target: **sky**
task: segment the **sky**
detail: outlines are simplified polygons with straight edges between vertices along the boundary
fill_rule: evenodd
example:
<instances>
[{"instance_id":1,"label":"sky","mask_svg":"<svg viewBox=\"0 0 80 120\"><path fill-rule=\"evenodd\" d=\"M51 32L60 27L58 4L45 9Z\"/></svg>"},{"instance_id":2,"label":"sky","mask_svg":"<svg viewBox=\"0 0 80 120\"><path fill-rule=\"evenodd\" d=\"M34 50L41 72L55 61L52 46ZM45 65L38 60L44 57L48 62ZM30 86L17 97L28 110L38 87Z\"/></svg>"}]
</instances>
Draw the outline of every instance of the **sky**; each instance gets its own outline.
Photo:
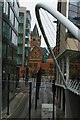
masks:
<instances>
[{"instance_id":1,"label":"sky","mask_svg":"<svg viewBox=\"0 0 80 120\"><path fill-rule=\"evenodd\" d=\"M38 3L42 3L49 5L51 7L57 8L57 3L56 5L57 1L56 3L57 0L52 1L54 0L44 0L46 1L42 0L19 0L20 6L26 7L27 10L30 10L32 20L31 18L31 32L33 30L35 23L37 24L39 33L42 37L41 42L41 47L46 47L46 45L40 30L39 28L35 14L35 5ZM54 47L56 45L52 44L53 43L51 39L50 42L51 47ZM43 2L43 1L44 1L45 2ZM47 18L46 17L46 19L47 19ZM49 35L48 34L48 36L49 36Z\"/></svg>"}]
</instances>

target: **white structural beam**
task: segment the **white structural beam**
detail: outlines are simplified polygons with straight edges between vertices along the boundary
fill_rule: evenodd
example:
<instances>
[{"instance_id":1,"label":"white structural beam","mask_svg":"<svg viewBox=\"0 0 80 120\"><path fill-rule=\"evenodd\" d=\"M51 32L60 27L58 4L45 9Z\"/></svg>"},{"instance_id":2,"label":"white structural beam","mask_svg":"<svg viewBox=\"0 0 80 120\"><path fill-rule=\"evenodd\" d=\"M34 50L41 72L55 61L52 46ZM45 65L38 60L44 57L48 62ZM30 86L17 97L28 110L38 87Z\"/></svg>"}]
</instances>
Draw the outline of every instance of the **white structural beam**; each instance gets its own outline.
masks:
<instances>
[{"instance_id":1,"label":"white structural beam","mask_svg":"<svg viewBox=\"0 0 80 120\"><path fill-rule=\"evenodd\" d=\"M77 39L78 40L80 41L80 29L76 26L67 18L54 8L52 8L47 5L42 3L38 3L36 6L39 10L41 8L47 11L48 12L58 20L73 34L73 37L74 35Z\"/></svg>"},{"instance_id":2,"label":"white structural beam","mask_svg":"<svg viewBox=\"0 0 80 120\"><path fill-rule=\"evenodd\" d=\"M45 10L50 13L50 14L61 22L74 36L80 41L80 30L70 21L64 16L59 12L56 10L44 4L40 3L36 5L35 10L36 16L40 29L42 33L47 46L51 54L52 58L53 59L60 74L65 86L66 89L67 87L66 82L64 78L64 74L63 74L57 61L53 51L52 50L48 41L48 39L45 33L41 20L39 11L40 9L41 8Z\"/></svg>"}]
</instances>

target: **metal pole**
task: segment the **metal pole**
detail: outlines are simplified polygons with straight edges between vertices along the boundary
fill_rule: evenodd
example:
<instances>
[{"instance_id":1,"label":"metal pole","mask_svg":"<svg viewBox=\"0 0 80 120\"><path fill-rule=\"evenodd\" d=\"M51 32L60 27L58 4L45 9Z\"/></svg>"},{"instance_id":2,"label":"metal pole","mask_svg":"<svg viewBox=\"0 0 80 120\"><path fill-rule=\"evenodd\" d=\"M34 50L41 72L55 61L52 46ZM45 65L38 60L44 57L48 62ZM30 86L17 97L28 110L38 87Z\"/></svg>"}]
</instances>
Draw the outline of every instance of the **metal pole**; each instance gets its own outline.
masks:
<instances>
[{"instance_id":1,"label":"metal pole","mask_svg":"<svg viewBox=\"0 0 80 120\"><path fill-rule=\"evenodd\" d=\"M9 115L9 86L10 82L9 84L10 77L10 74L8 74L8 86L7 99L7 115Z\"/></svg>"},{"instance_id":2,"label":"metal pole","mask_svg":"<svg viewBox=\"0 0 80 120\"><path fill-rule=\"evenodd\" d=\"M55 92L56 90L55 81L54 79L52 84L53 96L53 120L55 119L54 111L55 107L54 108L55 102Z\"/></svg>"},{"instance_id":3,"label":"metal pole","mask_svg":"<svg viewBox=\"0 0 80 120\"><path fill-rule=\"evenodd\" d=\"M27 85L28 79L29 75L28 77L29 72L29 68L27 66L26 68L26 74L25 85Z\"/></svg>"},{"instance_id":4,"label":"metal pole","mask_svg":"<svg viewBox=\"0 0 80 120\"><path fill-rule=\"evenodd\" d=\"M31 120L31 94L32 86L32 82L29 82L29 120Z\"/></svg>"},{"instance_id":5,"label":"metal pole","mask_svg":"<svg viewBox=\"0 0 80 120\"><path fill-rule=\"evenodd\" d=\"M38 92L37 94L38 90L37 86L36 85L36 90L35 101L35 111L37 108L37 96Z\"/></svg>"}]
</instances>

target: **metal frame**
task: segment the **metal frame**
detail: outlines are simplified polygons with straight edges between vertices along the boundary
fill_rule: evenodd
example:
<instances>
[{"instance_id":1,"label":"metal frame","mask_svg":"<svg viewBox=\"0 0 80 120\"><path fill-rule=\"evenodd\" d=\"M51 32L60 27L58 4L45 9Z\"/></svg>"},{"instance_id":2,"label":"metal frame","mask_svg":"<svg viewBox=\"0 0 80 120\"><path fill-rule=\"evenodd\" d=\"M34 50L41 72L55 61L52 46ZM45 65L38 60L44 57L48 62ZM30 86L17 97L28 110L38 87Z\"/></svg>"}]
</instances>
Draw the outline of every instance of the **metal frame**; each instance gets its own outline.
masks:
<instances>
[{"instance_id":1,"label":"metal frame","mask_svg":"<svg viewBox=\"0 0 80 120\"><path fill-rule=\"evenodd\" d=\"M75 37L77 39L80 41L80 29L79 29L70 21L64 16L59 12L57 10L53 9L52 9L48 6L44 4L40 3L38 3L35 7L35 12L38 23L43 36L47 46L51 54L52 58L53 59L60 74L66 89L67 89L68 85L67 87L66 80L65 81L64 76L57 61L53 51L52 50L48 41L48 39L45 33L41 20L39 11L40 9L41 8L45 10L51 14L51 15L57 19L71 32Z\"/></svg>"}]
</instances>

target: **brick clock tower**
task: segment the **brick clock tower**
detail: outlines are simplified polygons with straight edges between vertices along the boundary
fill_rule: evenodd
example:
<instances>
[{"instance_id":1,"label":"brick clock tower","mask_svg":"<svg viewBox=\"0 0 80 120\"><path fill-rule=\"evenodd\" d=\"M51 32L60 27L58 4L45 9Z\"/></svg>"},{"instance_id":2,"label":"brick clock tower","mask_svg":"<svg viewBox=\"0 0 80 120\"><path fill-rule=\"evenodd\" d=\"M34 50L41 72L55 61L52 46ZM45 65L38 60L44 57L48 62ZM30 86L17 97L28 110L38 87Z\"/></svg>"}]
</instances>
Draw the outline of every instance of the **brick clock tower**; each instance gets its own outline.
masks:
<instances>
[{"instance_id":1,"label":"brick clock tower","mask_svg":"<svg viewBox=\"0 0 80 120\"><path fill-rule=\"evenodd\" d=\"M41 36L39 36L39 34L38 29L36 23L33 29L33 31L31 31L31 33L30 46L31 48L36 47L34 46L40 47L41 43Z\"/></svg>"}]
</instances>

